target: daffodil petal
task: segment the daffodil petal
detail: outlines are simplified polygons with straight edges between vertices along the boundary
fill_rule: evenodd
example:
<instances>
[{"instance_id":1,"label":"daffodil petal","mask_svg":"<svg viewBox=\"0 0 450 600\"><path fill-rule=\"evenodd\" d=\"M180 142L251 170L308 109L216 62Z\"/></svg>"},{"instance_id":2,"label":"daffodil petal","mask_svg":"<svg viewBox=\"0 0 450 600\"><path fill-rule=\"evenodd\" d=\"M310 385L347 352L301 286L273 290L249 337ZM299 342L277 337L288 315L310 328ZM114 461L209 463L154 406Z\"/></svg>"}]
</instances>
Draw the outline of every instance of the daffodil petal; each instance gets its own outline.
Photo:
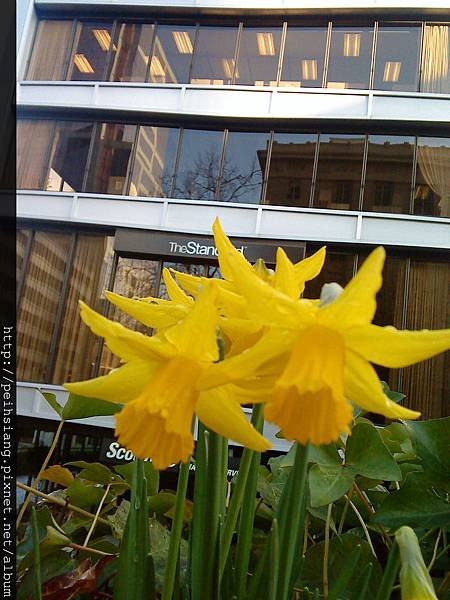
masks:
<instances>
[{"instance_id":1,"label":"daffodil petal","mask_svg":"<svg viewBox=\"0 0 450 600\"><path fill-rule=\"evenodd\" d=\"M323 267L326 255L326 247L324 246L312 255L298 262L294 266L295 275L297 279L299 287L299 293L304 292L305 282L306 282L311 280L318 276Z\"/></svg>"},{"instance_id":2,"label":"daffodil petal","mask_svg":"<svg viewBox=\"0 0 450 600\"><path fill-rule=\"evenodd\" d=\"M172 301L185 306L190 307L193 303L193 299L186 294L178 285L167 268L163 268L163 278L169 297Z\"/></svg>"},{"instance_id":3,"label":"daffodil petal","mask_svg":"<svg viewBox=\"0 0 450 600\"><path fill-rule=\"evenodd\" d=\"M278 247L276 257L276 266L274 278L274 287L288 296L293 299L298 299L300 294L298 281L296 277L294 264L290 260L285 251L280 247Z\"/></svg>"},{"instance_id":4,"label":"daffodil petal","mask_svg":"<svg viewBox=\"0 0 450 600\"><path fill-rule=\"evenodd\" d=\"M133 452L139 458L151 458L156 469L164 469L179 461L187 462L194 448L193 436L189 431L181 433L167 431L165 427L166 421L159 413L150 414L147 410L145 404L139 400L126 405L122 411L116 415L116 434L120 443Z\"/></svg>"},{"instance_id":5,"label":"daffodil petal","mask_svg":"<svg viewBox=\"0 0 450 600\"><path fill-rule=\"evenodd\" d=\"M110 302L135 319L148 327L159 329L163 329L172 326L186 316L189 310L186 305L176 304L170 301L166 301L165 304L159 303L151 303L138 299L127 298L111 292L105 292L106 297Z\"/></svg>"},{"instance_id":6,"label":"daffodil petal","mask_svg":"<svg viewBox=\"0 0 450 600\"><path fill-rule=\"evenodd\" d=\"M137 332L131 330L118 323L112 321L101 315L87 306L84 302L80 301L80 314L82 319L89 327L93 333L104 338L107 346L113 353L124 361L128 362L134 359L140 359L144 356L151 358L167 356L171 351L167 344L163 344L157 337L149 337Z\"/></svg>"},{"instance_id":7,"label":"daffodil petal","mask_svg":"<svg viewBox=\"0 0 450 600\"><path fill-rule=\"evenodd\" d=\"M391 327L381 327L374 324L350 329L345 332L345 339L348 346L371 362L383 366L393 368L401 368L429 358L450 348L450 329L444 330L401 331Z\"/></svg>"},{"instance_id":8,"label":"daffodil petal","mask_svg":"<svg viewBox=\"0 0 450 600\"><path fill-rule=\"evenodd\" d=\"M370 254L356 274L337 299L323 307L319 312L319 321L325 325L341 330L357 325L369 324L375 315L376 307L376 295L382 284L382 270L385 259L385 249L379 246Z\"/></svg>"},{"instance_id":9,"label":"daffodil petal","mask_svg":"<svg viewBox=\"0 0 450 600\"><path fill-rule=\"evenodd\" d=\"M243 379L254 376L257 369L288 351L292 346L295 340L295 335L291 332L274 330L269 332L262 338L251 348L242 352L241 354L228 358L218 363L211 365L200 378L198 383L199 389L203 390L218 386L226 383Z\"/></svg>"},{"instance_id":10,"label":"daffodil petal","mask_svg":"<svg viewBox=\"0 0 450 600\"><path fill-rule=\"evenodd\" d=\"M251 424L245 416L239 404L230 394L230 390L225 386L212 389L201 393L197 402L195 410L198 417L206 427L226 438L232 439L246 447L256 451L263 452L271 448L270 442L263 437Z\"/></svg>"},{"instance_id":11,"label":"daffodil petal","mask_svg":"<svg viewBox=\"0 0 450 600\"><path fill-rule=\"evenodd\" d=\"M396 403L390 400L383 391L381 383L374 369L366 360L347 348L344 373L344 393L352 402L367 411L378 413L392 419L416 419L420 417L420 413L407 408Z\"/></svg>"},{"instance_id":12,"label":"daffodil petal","mask_svg":"<svg viewBox=\"0 0 450 600\"><path fill-rule=\"evenodd\" d=\"M218 313L215 304L215 299L216 293L213 286L208 286L198 298L193 307L185 319L178 324L164 332L164 336L177 350L177 354L196 360L213 362L219 359L219 355L216 332L218 321Z\"/></svg>"},{"instance_id":13,"label":"daffodil petal","mask_svg":"<svg viewBox=\"0 0 450 600\"><path fill-rule=\"evenodd\" d=\"M86 397L97 398L107 401L121 403L125 404L137 398L151 379L159 363L140 360L134 360L112 371L107 375L84 381L67 383L63 385L69 392Z\"/></svg>"},{"instance_id":14,"label":"daffodil petal","mask_svg":"<svg viewBox=\"0 0 450 600\"><path fill-rule=\"evenodd\" d=\"M173 273L178 284L182 286L185 290L195 298L197 297L207 284L207 278L186 273L182 272L172 269L169 270Z\"/></svg>"},{"instance_id":15,"label":"daffodil petal","mask_svg":"<svg viewBox=\"0 0 450 600\"><path fill-rule=\"evenodd\" d=\"M221 274L227 280L233 281L234 277L234 269L231 268L231 265L236 264L245 272L249 272L256 275L253 270L252 266L245 258L242 253L237 250L233 245L222 229L219 219L217 217L212 227L214 235L215 243L218 252L218 256Z\"/></svg>"}]
</instances>

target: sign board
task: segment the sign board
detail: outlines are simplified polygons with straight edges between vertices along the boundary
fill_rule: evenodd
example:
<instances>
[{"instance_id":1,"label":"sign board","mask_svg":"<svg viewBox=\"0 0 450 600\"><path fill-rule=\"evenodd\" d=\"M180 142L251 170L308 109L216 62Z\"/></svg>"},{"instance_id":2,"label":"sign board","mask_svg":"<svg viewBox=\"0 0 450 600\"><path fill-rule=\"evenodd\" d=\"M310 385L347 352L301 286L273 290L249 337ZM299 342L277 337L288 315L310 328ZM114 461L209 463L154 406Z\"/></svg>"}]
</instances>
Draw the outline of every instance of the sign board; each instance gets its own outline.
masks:
<instances>
[{"instance_id":1,"label":"sign board","mask_svg":"<svg viewBox=\"0 0 450 600\"><path fill-rule=\"evenodd\" d=\"M130 229L117 229L113 249L122 256L135 257L147 257L168 259L173 258L190 262L217 262L217 250L212 236L203 236L166 232ZM277 241L249 238L232 238L233 245L251 262L255 262L258 258L262 258L267 264L275 264L277 246L281 246L294 263L304 258L305 248L305 242L289 241Z\"/></svg>"}]
</instances>

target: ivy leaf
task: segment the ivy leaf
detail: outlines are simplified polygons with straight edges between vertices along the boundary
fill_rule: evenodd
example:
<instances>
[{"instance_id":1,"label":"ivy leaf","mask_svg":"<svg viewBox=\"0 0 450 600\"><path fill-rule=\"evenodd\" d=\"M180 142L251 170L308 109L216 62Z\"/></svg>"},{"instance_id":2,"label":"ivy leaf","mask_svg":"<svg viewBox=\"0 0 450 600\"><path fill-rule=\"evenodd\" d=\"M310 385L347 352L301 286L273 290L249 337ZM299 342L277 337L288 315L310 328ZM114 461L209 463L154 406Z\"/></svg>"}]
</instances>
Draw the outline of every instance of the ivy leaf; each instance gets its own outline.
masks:
<instances>
[{"instance_id":1,"label":"ivy leaf","mask_svg":"<svg viewBox=\"0 0 450 600\"><path fill-rule=\"evenodd\" d=\"M63 407L58 403L56 399L56 395L54 393L46 392L42 392L38 389L39 392L44 398L53 410L61 417L62 415Z\"/></svg>"},{"instance_id":2,"label":"ivy leaf","mask_svg":"<svg viewBox=\"0 0 450 600\"><path fill-rule=\"evenodd\" d=\"M159 471L155 469L151 461L143 461L145 476L147 480L147 492L149 496L157 495L159 488ZM131 487L132 481L133 462L125 464L117 465L113 467L116 472L125 479L125 480Z\"/></svg>"},{"instance_id":3,"label":"ivy leaf","mask_svg":"<svg viewBox=\"0 0 450 600\"><path fill-rule=\"evenodd\" d=\"M391 481L397 481L401 480L401 472L395 460L384 443L376 427L371 424L364 422L360 422L353 428L352 433L348 440L346 450L346 465L354 470L354 472L367 478Z\"/></svg>"},{"instance_id":4,"label":"ivy leaf","mask_svg":"<svg viewBox=\"0 0 450 600\"><path fill-rule=\"evenodd\" d=\"M73 482L74 478L70 470L59 465L53 465L41 472L41 479L49 481L55 483L64 487L67 487Z\"/></svg>"},{"instance_id":5,"label":"ivy leaf","mask_svg":"<svg viewBox=\"0 0 450 600\"><path fill-rule=\"evenodd\" d=\"M309 487L311 499L311 507L317 507L326 505L338 499L349 490L353 483L354 477L354 472L342 465L331 465L313 464L309 471Z\"/></svg>"},{"instance_id":6,"label":"ivy leaf","mask_svg":"<svg viewBox=\"0 0 450 600\"><path fill-rule=\"evenodd\" d=\"M92 484L88 484L77 478L76 477L67 489L67 495L71 503L81 508L88 508L92 506L97 507L101 500L104 494L104 490L102 486Z\"/></svg>"},{"instance_id":7,"label":"ivy leaf","mask_svg":"<svg viewBox=\"0 0 450 600\"><path fill-rule=\"evenodd\" d=\"M450 481L449 477L450 469L450 454L448 451L448 443L450 439L450 417L419 422L411 421L405 421L405 427L409 433L414 450L421 461L421 465L427 478L435 485L440 486L447 491L450 491Z\"/></svg>"},{"instance_id":8,"label":"ivy leaf","mask_svg":"<svg viewBox=\"0 0 450 600\"><path fill-rule=\"evenodd\" d=\"M112 415L118 412L122 409L123 405L99 399L85 397L70 393L67 401L62 411L62 418L65 420L82 419L97 416L107 416Z\"/></svg>"},{"instance_id":9,"label":"ivy leaf","mask_svg":"<svg viewBox=\"0 0 450 600\"><path fill-rule=\"evenodd\" d=\"M412 527L422 527L429 528L446 527L450 521L450 504L431 487L425 475L421 473L412 472L408 474L404 483L399 490L387 495L381 505L371 519L373 523L381 524L387 527L396 528L405 525Z\"/></svg>"},{"instance_id":10,"label":"ivy leaf","mask_svg":"<svg viewBox=\"0 0 450 600\"><path fill-rule=\"evenodd\" d=\"M84 461L73 461L64 464L82 469L77 476L79 478L88 480L96 483L100 483L105 485L113 482L119 479L119 476L113 474L111 470L103 464L96 462L91 463Z\"/></svg>"}]
</instances>

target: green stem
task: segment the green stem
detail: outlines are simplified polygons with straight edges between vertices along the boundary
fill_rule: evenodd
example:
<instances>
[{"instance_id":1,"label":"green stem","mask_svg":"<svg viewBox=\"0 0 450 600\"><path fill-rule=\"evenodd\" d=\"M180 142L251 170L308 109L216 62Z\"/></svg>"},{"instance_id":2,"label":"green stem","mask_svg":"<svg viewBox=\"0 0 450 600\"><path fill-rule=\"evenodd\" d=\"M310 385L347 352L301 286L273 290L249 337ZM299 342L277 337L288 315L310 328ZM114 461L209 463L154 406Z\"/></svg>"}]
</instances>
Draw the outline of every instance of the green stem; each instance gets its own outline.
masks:
<instances>
[{"instance_id":1,"label":"green stem","mask_svg":"<svg viewBox=\"0 0 450 600\"><path fill-rule=\"evenodd\" d=\"M239 600L243 600L246 593L247 575L249 566L252 543L253 527L255 512L256 495L258 475L258 469L260 462L260 453L249 451L251 457L248 475L243 490L243 495L239 521L237 547L236 550L236 582L237 596ZM251 422L260 433L263 426L263 404L254 405Z\"/></svg>"},{"instance_id":2,"label":"green stem","mask_svg":"<svg viewBox=\"0 0 450 600\"><path fill-rule=\"evenodd\" d=\"M219 577L222 578L231 545L232 538L234 533L243 502L250 470L255 452L245 447L243 452L239 467L239 471L236 479L226 517L222 534L219 571ZM262 405L255 405L252 416L252 423L257 429L261 427L263 423L263 413ZM256 491L256 486L252 497L252 503L253 509Z\"/></svg>"},{"instance_id":3,"label":"green stem","mask_svg":"<svg viewBox=\"0 0 450 600\"><path fill-rule=\"evenodd\" d=\"M202 423L198 420L197 440L195 458L196 465L194 487L193 517L191 523L190 561L192 598L201 598L203 595L203 587L204 583L203 572L204 565L203 558L203 553L205 545L205 538L204 534L205 524L206 498L206 478L207 462L206 449L205 428Z\"/></svg>"},{"instance_id":4,"label":"green stem","mask_svg":"<svg viewBox=\"0 0 450 600\"><path fill-rule=\"evenodd\" d=\"M174 514L171 531L168 555L164 578L164 582L162 596L162 600L171 600L173 595L175 580L177 572L177 566L179 559L179 553L183 523L186 493L187 489L189 473L189 462L181 464L179 471Z\"/></svg>"},{"instance_id":5,"label":"green stem","mask_svg":"<svg viewBox=\"0 0 450 600\"><path fill-rule=\"evenodd\" d=\"M42 600L41 577L40 545L39 535L38 528L36 512L35 508L33 505L31 513L32 539L33 541L33 569L34 591L34 596L35 600Z\"/></svg>"},{"instance_id":6,"label":"green stem","mask_svg":"<svg viewBox=\"0 0 450 600\"><path fill-rule=\"evenodd\" d=\"M376 600L389 600L391 596L393 587L395 583L400 565L400 561L398 544L395 541L391 546L383 576L377 593Z\"/></svg>"},{"instance_id":7,"label":"green stem","mask_svg":"<svg viewBox=\"0 0 450 600\"><path fill-rule=\"evenodd\" d=\"M272 528L270 534L269 566L270 571L269 580L269 587L268 600L277 600L277 586L279 575L280 552L279 541L278 523L275 517L272 522Z\"/></svg>"},{"instance_id":8,"label":"green stem","mask_svg":"<svg viewBox=\"0 0 450 600\"><path fill-rule=\"evenodd\" d=\"M303 531L306 503L304 502L306 490L306 478L309 447L296 444L296 449L294 463L288 482L288 494L285 500L282 498L279 506L280 512L276 515L281 525L280 530L280 547L283 548L283 560L280 566L280 573L277 600L286 600L290 597L292 573L296 552L298 552L297 542L299 539L299 530Z\"/></svg>"}]
</instances>

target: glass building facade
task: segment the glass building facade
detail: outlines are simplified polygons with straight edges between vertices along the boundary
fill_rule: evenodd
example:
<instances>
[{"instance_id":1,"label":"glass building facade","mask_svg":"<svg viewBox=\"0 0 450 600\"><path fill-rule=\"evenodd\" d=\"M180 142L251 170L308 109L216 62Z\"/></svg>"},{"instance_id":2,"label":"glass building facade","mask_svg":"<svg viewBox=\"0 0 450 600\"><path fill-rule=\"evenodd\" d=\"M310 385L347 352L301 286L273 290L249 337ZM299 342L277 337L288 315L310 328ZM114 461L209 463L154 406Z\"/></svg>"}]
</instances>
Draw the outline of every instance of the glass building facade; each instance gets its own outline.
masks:
<instances>
[{"instance_id":1,"label":"glass building facade","mask_svg":"<svg viewBox=\"0 0 450 600\"><path fill-rule=\"evenodd\" d=\"M346 285L373 247L379 245L378 229L364 231L366 217L389 230L383 288L378 295L374 323L412 329L449 327L450 289L449 245L430 238L431 227L447 224L450 237L450 116L432 123L436 103L450 108L450 66L449 19L423 8L406 18L380 8L375 14L361 8L352 15L336 6L327 16L320 10L267 10L261 1L261 9L240 17L230 8L200 9L192 16L176 2L166 0L171 13L117 0L115 10L99 12L96 1L73 3L65 0L35 12L35 21L26 29L19 88L37 93L25 102L18 101L17 174L19 217L17 243L18 321L17 376L22 389L48 386L62 397L61 383L107 374L120 362L79 320L78 300L136 330L152 333L106 301L105 289L130 297L167 296L161 272L165 266L209 277L219 274L216 260L147 251L124 252L114 247L124 223L104 221L103 216L122 204L139 214L131 226L156 237L168 231L163 218L155 224L149 216L155 205L175 215L170 232L205 236L215 215L220 214L227 231L247 239L261 236L277 246L288 240L311 254L326 243L328 259L320 276L306 286L305 297L318 298L322 284L333 281ZM449 414L450 368L448 353L400 371L378 368L379 377L406 396L404 402L430 419ZM54 430L53 422L20 417L19 448L29 483ZM58 457L104 459L104 439L112 440L112 431L72 425L57 451ZM357 219L356 234L334 235L333 224L350 222L350 216ZM340 99L339 110L321 114L325 99ZM298 235L295 223L320 215L318 221ZM362 117L355 117L348 107L353 104L368 106ZM277 106L277 97L290 98L292 113ZM92 216L78 210L78 199L93 206ZM242 97L259 114L237 110ZM381 116L370 113L377 98L384 102ZM198 94L187 110L181 101L193 91ZM169 104L169 94L180 90L178 104ZM51 203L55 215L42 211L40 203ZM186 224L188 211L194 213L199 224ZM396 237L411 228L410 243ZM399 104L408 100L412 108L403 115ZM101 103L107 95L119 98L115 104ZM60 208L66 198L74 199L70 209ZM71 99L82 90L90 100ZM167 94L160 103L152 91ZM258 111L266 101L264 117Z\"/></svg>"},{"instance_id":2,"label":"glass building facade","mask_svg":"<svg viewBox=\"0 0 450 600\"><path fill-rule=\"evenodd\" d=\"M25 119L19 122L18 137L18 189L84 192L149 197L169 197L199 201L217 201L340 210L354 210L445 217L450 217L450 202L448 176L450 169L450 137L420 137L412 135L345 134L335 133L293 133L201 129L117 123L80 122Z\"/></svg>"},{"instance_id":3,"label":"glass building facade","mask_svg":"<svg viewBox=\"0 0 450 600\"><path fill-rule=\"evenodd\" d=\"M450 92L449 59L450 53L448 24L419 21L400 24L373 20L362 26L344 26L338 21L322 20L321 25L296 25L297 19L255 27L251 23L232 21L225 26L187 20L177 22L104 20L100 21L44 19L39 23L26 77L31 80L105 81L194 84L299 87L320 87L340 89L368 89L398 91L415 91L446 94Z\"/></svg>"}]
</instances>

